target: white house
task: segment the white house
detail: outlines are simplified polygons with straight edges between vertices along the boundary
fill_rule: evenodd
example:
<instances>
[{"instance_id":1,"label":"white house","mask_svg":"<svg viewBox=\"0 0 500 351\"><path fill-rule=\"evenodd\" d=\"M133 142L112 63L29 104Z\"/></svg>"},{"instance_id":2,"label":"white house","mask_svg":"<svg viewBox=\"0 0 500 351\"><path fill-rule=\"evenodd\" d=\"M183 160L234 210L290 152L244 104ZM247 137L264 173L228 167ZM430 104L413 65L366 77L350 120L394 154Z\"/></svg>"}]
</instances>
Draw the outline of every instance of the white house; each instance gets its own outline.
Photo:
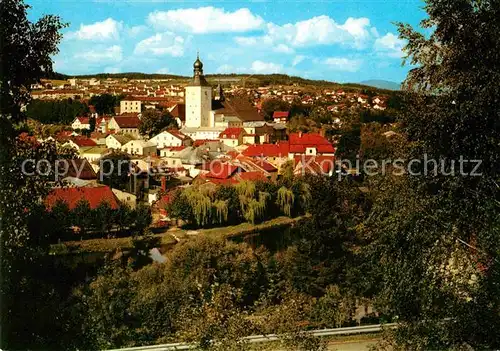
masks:
<instances>
[{"instance_id":1,"label":"white house","mask_svg":"<svg viewBox=\"0 0 500 351\"><path fill-rule=\"evenodd\" d=\"M111 119L108 124L108 128L115 131L115 133L129 134L139 138L140 134L138 129L140 122L140 118L136 115L134 116L116 116Z\"/></svg>"},{"instance_id":2,"label":"white house","mask_svg":"<svg viewBox=\"0 0 500 351\"><path fill-rule=\"evenodd\" d=\"M219 140L224 144L231 147L234 147L242 144L243 140L243 136L246 134L244 129L242 128L226 128L219 136Z\"/></svg>"},{"instance_id":3,"label":"white house","mask_svg":"<svg viewBox=\"0 0 500 351\"><path fill-rule=\"evenodd\" d=\"M159 150L166 147L174 147L186 145L188 141L188 137L180 132L176 130L167 130L169 131L164 131L149 139L149 143L150 142L154 143Z\"/></svg>"},{"instance_id":4,"label":"white house","mask_svg":"<svg viewBox=\"0 0 500 351\"><path fill-rule=\"evenodd\" d=\"M155 156L157 152L157 149L155 144L151 142L142 140L131 140L122 146L121 150L129 154L134 155L151 156Z\"/></svg>"},{"instance_id":5,"label":"white house","mask_svg":"<svg viewBox=\"0 0 500 351\"><path fill-rule=\"evenodd\" d=\"M110 149L121 150L123 146L129 142L129 141L134 140L131 136L127 135L121 135L111 134L106 137L106 147Z\"/></svg>"},{"instance_id":6,"label":"white house","mask_svg":"<svg viewBox=\"0 0 500 351\"><path fill-rule=\"evenodd\" d=\"M72 123L71 126L73 130L74 130L81 129L79 130L86 129L90 129L90 121L89 123L90 118L88 117L76 117Z\"/></svg>"},{"instance_id":7,"label":"white house","mask_svg":"<svg viewBox=\"0 0 500 351\"><path fill-rule=\"evenodd\" d=\"M138 99L132 97L128 97L120 101L120 114L127 113L140 113L141 111L142 106L142 102Z\"/></svg>"}]
</instances>

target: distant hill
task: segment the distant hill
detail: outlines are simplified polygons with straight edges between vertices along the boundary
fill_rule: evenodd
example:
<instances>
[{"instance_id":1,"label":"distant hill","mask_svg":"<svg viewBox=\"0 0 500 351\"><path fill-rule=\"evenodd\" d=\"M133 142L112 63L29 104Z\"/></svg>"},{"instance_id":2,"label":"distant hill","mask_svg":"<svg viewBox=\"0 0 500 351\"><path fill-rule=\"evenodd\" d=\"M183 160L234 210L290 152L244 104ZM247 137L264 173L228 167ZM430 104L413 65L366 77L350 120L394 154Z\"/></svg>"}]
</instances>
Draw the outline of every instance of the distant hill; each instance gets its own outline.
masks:
<instances>
[{"instance_id":1,"label":"distant hill","mask_svg":"<svg viewBox=\"0 0 500 351\"><path fill-rule=\"evenodd\" d=\"M360 84L366 85L374 87L381 89L392 90L400 90L401 88L401 84L395 82L383 80L368 80L360 82Z\"/></svg>"},{"instance_id":2,"label":"distant hill","mask_svg":"<svg viewBox=\"0 0 500 351\"><path fill-rule=\"evenodd\" d=\"M330 81L306 79L298 76L290 76L283 74L206 74L205 76L211 84L223 83L221 84L236 83L248 87L254 87L272 85L279 85L288 86L297 85L303 87L326 88L332 89L341 88L347 91L361 91L365 92L377 90L380 93L389 93L389 90L399 90L399 86L397 83L380 80L372 80L359 83L339 83ZM136 72L114 73L105 73L81 75L68 75L55 72L45 78L65 80L73 77L82 79L89 78L105 79L109 78L116 79L122 78L135 79L168 79L182 82L187 80L191 77L169 74L153 74Z\"/></svg>"}]
</instances>

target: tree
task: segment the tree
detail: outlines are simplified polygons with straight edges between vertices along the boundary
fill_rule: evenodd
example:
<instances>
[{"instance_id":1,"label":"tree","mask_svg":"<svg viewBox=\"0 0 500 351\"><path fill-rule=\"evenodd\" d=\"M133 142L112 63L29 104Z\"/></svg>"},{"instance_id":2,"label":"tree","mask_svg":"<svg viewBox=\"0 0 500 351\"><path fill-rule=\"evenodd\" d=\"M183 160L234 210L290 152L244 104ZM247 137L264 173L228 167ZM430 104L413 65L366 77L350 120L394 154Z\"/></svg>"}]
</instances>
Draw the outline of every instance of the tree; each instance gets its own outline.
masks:
<instances>
[{"instance_id":1,"label":"tree","mask_svg":"<svg viewBox=\"0 0 500 351\"><path fill-rule=\"evenodd\" d=\"M103 94L99 95L95 95L91 97L89 101L89 105L93 105L96 111L99 115L106 114L114 114L114 107L119 105L120 97L109 94Z\"/></svg>"},{"instance_id":2,"label":"tree","mask_svg":"<svg viewBox=\"0 0 500 351\"><path fill-rule=\"evenodd\" d=\"M172 128L177 129L177 123L170 113L167 111L160 112L153 109L148 109L143 112L139 129L140 134L149 136L150 138L160 133L161 131Z\"/></svg>"},{"instance_id":3,"label":"tree","mask_svg":"<svg viewBox=\"0 0 500 351\"><path fill-rule=\"evenodd\" d=\"M1 349L33 349L42 346L52 349L72 348L76 341L64 336L72 328L71 319L62 309L64 294L50 277L55 275L48 263L48 241L44 240L50 233L33 233L28 225L27 214L34 213L39 206L37 202L47 194L49 176L54 177L53 173L46 176L37 175L29 176L20 171L22 163L26 158L54 160L57 156L55 145L49 143L39 144L25 135L19 136L16 126L25 119L22 109L29 101L31 84L37 83L47 73L52 71L52 56L57 53L57 46L61 38L60 30L65 26L57 16L44 16L34 23L30 22L27 17L28 6L18 0L4 0L0 7L0 65L1 69L0 84L0 183L0 216L1 220L0 237L1 278L0 289L2 300L0 307L0 324L2 328L0 343Z\"/></svg>"},{"instance_id":4,"label":"tree","mask_svg":"<svg viewBox=\"0 0 500 351\"><path fill-rule=\"evenodd\" d=\"M367 233L375 239L372 248L382 274L382 289L380 296L389 312L399 317L402 326L395 331L394 339L400 348L427 349L494 349L500 347L499 325L500 321L500 276L499 272L500 235L498 198L500 128L498 107L491 103L496 100L500 92L498 81L500 77L500 42L497 34L500 29L500 3L494 0L478 1L459 0L452 2L434 1L428 0L425 7L429 17L420 23L424 29L433 28L430 35L419 33L409 25L399 24L400 37L408 41L405 50L408 61L415 65L405 81L406 92L400 117L401 131L407 138L408 145L398 152L406 158L423 161L424 155L441 163L438 174L424 169L424 163L414 169L420 176L387 177L375 183L373 187L380 189L370 220L366 224ZM458 167L459 160L481 160L480 176L471 176L473 161ZM454 166L455 174L450 173Z\"/></svg>"},{"instance_id":5,"label":"tree","mask_svg":"<svg viewBox=\"0 0 500 351\"><path fill-rule=\"evenodd\" d=\"M262 112L264 115L265 120L272 120L273 118L273 113L276 111L289 111L290 107L290 106L286 101L276 98L269 98L271 99L266 99L262 104Z\"/></svg>"},{"instance_id":6,"label":"tree","mask_svg":"<svg viewBox=\"0 0 500 351\"><path fill-rule=\"evenodd\" d=\"M91 116L89 119L89 127L90 125L89 132L91 133L95 131L96 125L96 120L95 116Z\"/></svg>"}]
</instances>

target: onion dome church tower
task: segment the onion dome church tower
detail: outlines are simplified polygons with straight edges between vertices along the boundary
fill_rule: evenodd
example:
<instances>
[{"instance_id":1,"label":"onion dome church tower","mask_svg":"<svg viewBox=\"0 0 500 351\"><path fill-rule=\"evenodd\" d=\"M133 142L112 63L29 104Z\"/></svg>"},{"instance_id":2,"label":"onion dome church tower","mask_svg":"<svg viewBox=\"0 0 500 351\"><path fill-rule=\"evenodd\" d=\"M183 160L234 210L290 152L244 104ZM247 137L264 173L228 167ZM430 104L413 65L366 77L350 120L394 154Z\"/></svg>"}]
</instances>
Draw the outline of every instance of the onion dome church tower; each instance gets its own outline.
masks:
<instances>
[{"instance_id":1,"label":"onion dome church tower","mask_svg":"<svg viewBox=\"0 0 500 351\"><path fill-rule=\"evenodd\" d=\"M190 128L209 127L213 127L210 115L212 104L212 88L206 80L203 74L203 64L200 59L198 54L196 60L193 65L193 77L189 85L185 89L186 115L186 127Z\"/></svg>"}]
</instances>

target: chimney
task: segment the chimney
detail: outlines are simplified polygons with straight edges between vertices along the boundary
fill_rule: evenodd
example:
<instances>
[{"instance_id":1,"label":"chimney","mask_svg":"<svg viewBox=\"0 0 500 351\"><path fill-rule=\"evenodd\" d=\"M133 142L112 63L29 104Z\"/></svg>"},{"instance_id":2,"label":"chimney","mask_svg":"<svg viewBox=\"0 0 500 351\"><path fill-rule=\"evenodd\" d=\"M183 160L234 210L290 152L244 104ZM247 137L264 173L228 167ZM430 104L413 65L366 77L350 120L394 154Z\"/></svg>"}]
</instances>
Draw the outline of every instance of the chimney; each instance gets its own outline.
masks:
<instances>
[{"instance_id":1,"label":"chimney","mask_svg":"<svg viewBox=\"0 0 500 351\"><path fill-rule=\"evenodd\" d=\"M161 179L161 189L164 193L166 190L166 176L162 176Z\"/></svg>"},{"instance_id":2,"label":"chimney","mask_svg":"<svg viewBox=\"0 0 500 351\"><path fill-rule=\"evenodd\" d=\"M302 131L299 131L298 134L299 138L303 137L302 136Z\"/></svg>"},{"instance_id":3,"label":"chimney","mask_svg":"<svg viewBox=\"0 0 500 351\"><path fill-rule=\"evenodd\" d=\"M322 128L320 130L320 135L323 137L325 137L325 130L326 129Z\"/></svg>"}]
</instances>

